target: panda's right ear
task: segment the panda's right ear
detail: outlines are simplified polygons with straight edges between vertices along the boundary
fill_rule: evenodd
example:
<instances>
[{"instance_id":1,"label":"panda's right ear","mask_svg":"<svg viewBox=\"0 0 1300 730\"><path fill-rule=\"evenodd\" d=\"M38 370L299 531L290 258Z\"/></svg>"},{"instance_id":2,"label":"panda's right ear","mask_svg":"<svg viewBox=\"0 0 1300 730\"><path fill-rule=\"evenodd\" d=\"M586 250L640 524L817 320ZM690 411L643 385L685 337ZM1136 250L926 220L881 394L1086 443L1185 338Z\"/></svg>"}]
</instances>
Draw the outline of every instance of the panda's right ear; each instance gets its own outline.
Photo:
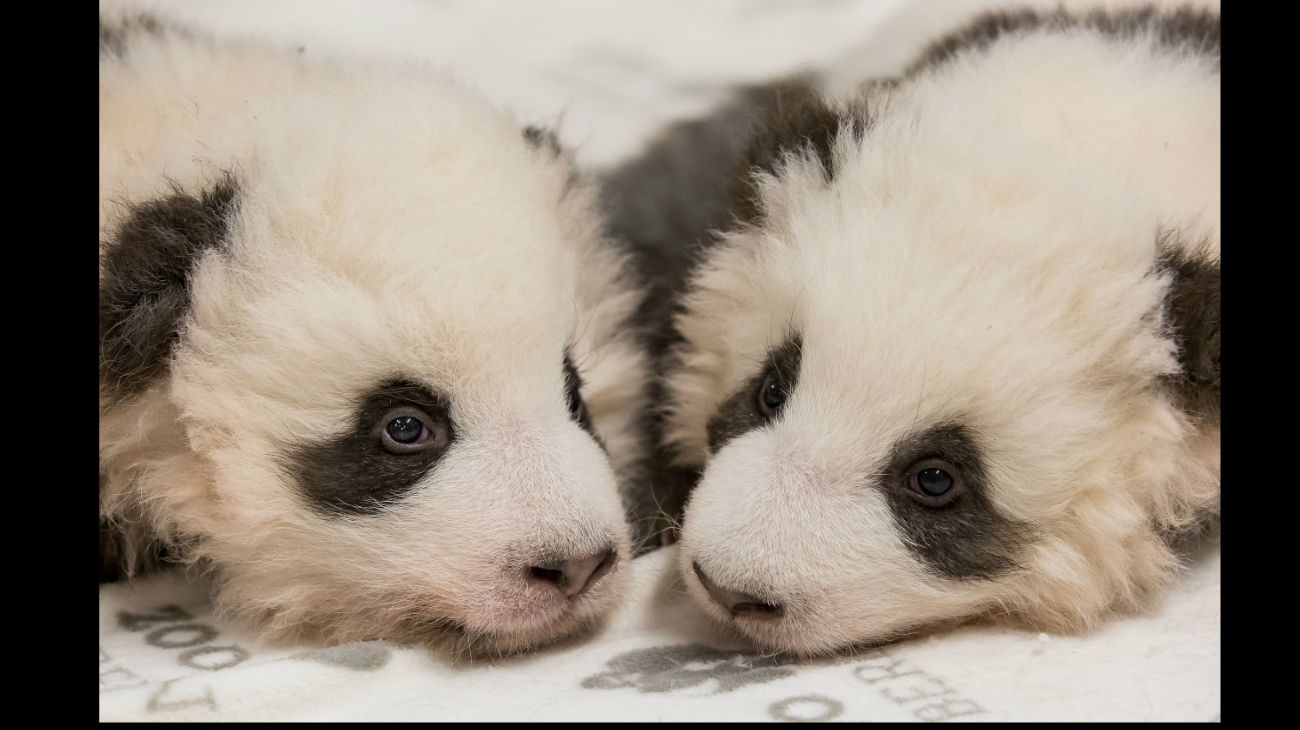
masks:
<instances>
[{"instance_id":1,"label":"panda's right ear","mask_svg":"<svg viewBox=\"0 0 1300 730\"><path fill-rule=\"evenodd\" d=\"M138 394L164 373L181 325L191 306L190 275L202 255L223 246L237 197L237 184L227 175L198 195L179 191L167 197L133 205L125 218L102 244L99 311L100 382L109 395L120 398Z\"/></svg>"}]
</instances>

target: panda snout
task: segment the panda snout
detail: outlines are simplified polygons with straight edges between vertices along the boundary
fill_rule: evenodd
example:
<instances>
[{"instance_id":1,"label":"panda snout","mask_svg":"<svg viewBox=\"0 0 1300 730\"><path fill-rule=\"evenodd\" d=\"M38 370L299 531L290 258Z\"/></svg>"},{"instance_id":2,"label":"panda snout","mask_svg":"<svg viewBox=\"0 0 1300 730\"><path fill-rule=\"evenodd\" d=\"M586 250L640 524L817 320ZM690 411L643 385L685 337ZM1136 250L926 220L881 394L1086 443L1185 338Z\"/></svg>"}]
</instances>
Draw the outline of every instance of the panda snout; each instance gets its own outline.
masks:
<instances>
[{"instance_id":1,"label":"panda snout","mask_svg":"<svg viewBox=\"0 0 1300 730\"><path fill-rule=\"evenodd\" d=\"M772 620L783 618L785 611L782 605L768 602L761 598L747 593L732 590L719 586L706 575L697 561L692 566L695 574L712 600L730 612L733 616Z\"/></svg>"},{"instance_id":2,"label":"panda snout","mask_svg":"<svg viewBox=\"0 0 1300 730\"><path fill-rule=\"evenodd\" d=\"M531 583L557 590L567 599L574 599L581 595L612 571L618 560L618 553L611 545L602 551L576 558L560 560L551 560L528 566L524 572L525 580Z\"/></svg>"}]
</instances>

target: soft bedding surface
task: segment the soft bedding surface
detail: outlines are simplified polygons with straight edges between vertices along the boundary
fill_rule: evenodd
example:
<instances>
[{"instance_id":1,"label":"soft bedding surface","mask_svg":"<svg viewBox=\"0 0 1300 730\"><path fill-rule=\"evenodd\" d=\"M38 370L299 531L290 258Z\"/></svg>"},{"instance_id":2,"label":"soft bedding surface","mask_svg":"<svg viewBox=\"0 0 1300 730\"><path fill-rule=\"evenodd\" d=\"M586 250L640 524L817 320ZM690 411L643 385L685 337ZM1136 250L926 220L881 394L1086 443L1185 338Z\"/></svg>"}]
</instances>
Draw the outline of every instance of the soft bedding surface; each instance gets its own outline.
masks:
<instances>
[{"instance_id":1,"label":"soft bedding surface","mask_svg":"<svg viewBox=\"0 0 1300 730\"><path fill-rule=\"evenodd\" d=\"M453 663L426 650L370 641L326 649L265 647L240 627L213 620L205 586L174 573L102 590L100 605L100 715L102 720L434 720L643 721L842 720L849 721L1218 720L1220 711L1220 573L1217 549L1202 555L1180 585L1149 615L1118 620L1087 636L1059 636L987 626L971 626L822 660L796 661L756 655L704 622L687 601L673 571L674 548L664 548L629 563L634 583L621 610L596 634L533 654L502 660Z\"/></svg>"},{"instance_id":2,"label":"soft bedding surface","mask_svg":"<svg viewBox=\"0 0 1300 730\"><path fill-rule=\"evenodd\" d=\"M1146 614L1115 620L1087 636L1058 636L986 625L974 625L814 662L757 656L701 619L676 584L673 547L659 550L625 565L634 583L622 607L599 632L534 654L504 660L453 663L425 650L372 641L329 649L265 647L242 628L213 618L206 584L176 571L100 589L100 717L104 720L918 720L1219 720L1220 711L1220 559L1217 545L1202 548L1177 586ZM553 125L585 166L602 167L629 156L665 122L706 111L734 82L761 80L796 70L834 65L887 71L904 63L916 40L989 2L832 0L810 3L793 0L629 0L376 2L359 0L201 1L136 2L217 32L254 32L305 46L308 54L341 51L422 58L446 66L527 121Z\"/></svg>"}]
</instances>

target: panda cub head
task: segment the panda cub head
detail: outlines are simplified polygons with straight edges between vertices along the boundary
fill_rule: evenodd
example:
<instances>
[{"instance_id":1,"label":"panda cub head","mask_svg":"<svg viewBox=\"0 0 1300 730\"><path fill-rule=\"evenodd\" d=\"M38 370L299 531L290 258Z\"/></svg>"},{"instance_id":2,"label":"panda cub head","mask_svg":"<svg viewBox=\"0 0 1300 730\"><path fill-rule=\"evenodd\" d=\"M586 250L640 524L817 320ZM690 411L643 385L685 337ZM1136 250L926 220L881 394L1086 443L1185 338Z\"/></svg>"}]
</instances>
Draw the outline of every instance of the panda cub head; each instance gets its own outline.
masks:
<instances>
[{"instance_id":1,"label":"panda cub head","mask_svg":"<svg viewBox=\"0 0 1300 730\"><path fill-rule=\"evenodd\" d=\"M623 259L604 239L589 190L547 133L522 129L481 97L423 70L361 61L307 63L294 53L241 41L212 41L150 21L126 20L101 27L100 92L101 185L100 388L101 530L108 529L107 548L129 571L162 546L172 557L207 568L216 579L218 607L277 639L334 642L374 638L420 641L451 640L458 648L496 652L524 649L579 630L596 620L618 596L631 541L619 491L638 459L634 424L647 365L624 323L641 299Z\"/></svg>"},{"instance_id":2,"label":"panda cub head","mask_svg":"<svg viewBox=\"0 0 1300 730\"><path fill-rule=\"evenodd\" d=\"M687 588L705 610L766 649L813 654L904 636L931 626L988 614L1011 614L1035 625L1065 630L1090 626L1112 609L1136 605L1177 569L1171 537L1218 510L1219 95L1217 15L1146 13L1124 16L1000 15L948 40L904 77L865 85L854 98L836 100L804 87L781 90L742 167L731 209L737 220L701 257L675 319L678 342L665 379L669 400L664 437L681 465L703 470L684 512L680 558Z\"/></svg>"}]
</instances>

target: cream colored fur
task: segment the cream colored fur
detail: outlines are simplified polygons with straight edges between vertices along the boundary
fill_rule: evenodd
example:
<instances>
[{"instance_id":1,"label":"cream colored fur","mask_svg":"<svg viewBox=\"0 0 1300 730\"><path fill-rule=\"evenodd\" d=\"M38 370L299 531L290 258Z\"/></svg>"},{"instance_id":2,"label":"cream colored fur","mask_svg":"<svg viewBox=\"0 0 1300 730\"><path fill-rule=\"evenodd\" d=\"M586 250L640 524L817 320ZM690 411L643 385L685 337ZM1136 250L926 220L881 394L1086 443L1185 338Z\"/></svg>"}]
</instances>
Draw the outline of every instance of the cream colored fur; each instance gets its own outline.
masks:
<instances>
[{"instance_id":1,"label":"cream colored fur","mask_svg":"<svg viewBox=\"0 0 1300 730\"><path fill-rule=\"evenodd\" d=\"M1219 425L1184 415L1160 381L1180 369L1162 311L1170 276L1156 272L1158 232L1172 229L1217 265L1220 241L1220 80L1217 65L1197 56L1174 57L1148 42L1109 41L1084 32L1035 32L937 68L891 91L873 90L866 101L876 121L860 143L842 135L834 152L836 179L827 186L817 165L799 157L761 184L766 224L727 232L697 271L677 325L686 340L669 375L669 441L683 465L707 467L685 511L680 565L699 604L767 649L814 653L901 636L934 623L1006 613L1040 627L1078 629L1092 626L1112 611L1141 605L1179 569L1161 534L1218 508ZM992 502L1001 514L1030 524L1034 536L1014 572L1000 579L958 581L935 576L905 547L875 475L893 442L913 428L955 418L975 430L989 465ZM804 358L797 386L777 421L732 440L710 457L705 426L726 398L761 369L768 349L801 332ZM715 581L787 602L785 620L732 619L690 575L693 560Z\"/></svg>"},{"instance_id":2,"label":"cream colored fur","mask_svg":"<svg viewBox=\"0 0 1300 730\"><path fill-rule=\"evenodd\" d=\"M433 70L350 58L306 63L289 49L170 32L132 34L122 58L100 57L100 240L109 240L131 205L168 195L173 184L196 195L228 171L239 184L238 206L225 251L205 255L192 275L192 306L166 377L127 403L101 394L100 459L107 478L101 510L138 539L156 534L218 577L220 608L275 638L329 643L369 638L436 639L454 622L458 645L501 651L530 647L590 624L617 599L621 583L617 569L571 608L555 594L525 585L520 570L546 556L587 554L613 540L626 560L630 541L618 490L641 452L634 426L647 366L625 323L641 298L625 261L601 235L593 191L564 158L527 147L515 119ZM396 372L448 394L458 441L415 491L377 516L335 517L310 509L283 468L289 448L348 432L359 395ZM609 456L569 418L561 359L570 343L592 418Z\"/></svg>"}]
</instances>

